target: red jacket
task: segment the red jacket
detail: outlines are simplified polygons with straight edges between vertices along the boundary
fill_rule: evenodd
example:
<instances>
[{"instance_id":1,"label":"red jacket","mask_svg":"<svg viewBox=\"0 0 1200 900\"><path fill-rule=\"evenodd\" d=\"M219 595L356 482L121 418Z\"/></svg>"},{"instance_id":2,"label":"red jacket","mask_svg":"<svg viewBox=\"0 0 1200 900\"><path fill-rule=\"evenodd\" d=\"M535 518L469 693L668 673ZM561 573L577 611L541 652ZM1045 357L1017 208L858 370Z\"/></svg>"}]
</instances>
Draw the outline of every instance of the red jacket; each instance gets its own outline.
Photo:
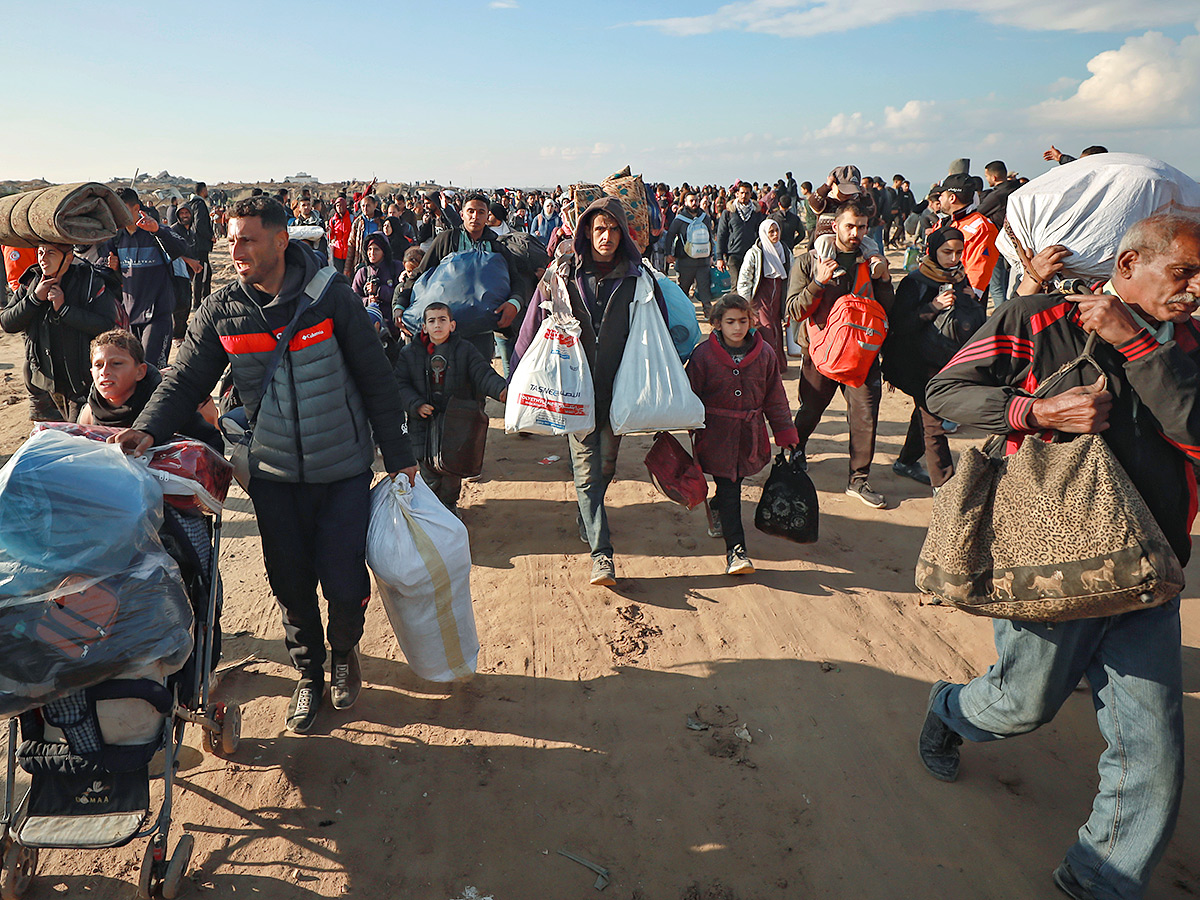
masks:
<instances>
[{"instance_id":1,"label":"red jacket","mask_svg":"<svg viewBox=\"0 0 1200 900\"><path fill-rule=\"evenodd\" d=\"M346 258L349 239L354 220L353 216L348 212L340 216L335 213L331 214L328 224L328 236L332 256L341 259Z\"/></svg>"},{"instance_id":2,"label":"red jacket","mask_svg":"<svg viewBox=\"0 0 1200 900\"><path fill-rule=\"evenodd\" d=\"M798 438L782 382L779 362L772 348L764 342L760 333L756 331L751 335L752 347L740 363L735 364L715 332L695 349L688 363L687 370L692 388L705 405L705 428L696 433L696 457L703 471L714 476L737 479L755 474L766 466L772 455L764 417L770 423L777 445L784 446L797 443Z\"/></svg>"}]
</instances>

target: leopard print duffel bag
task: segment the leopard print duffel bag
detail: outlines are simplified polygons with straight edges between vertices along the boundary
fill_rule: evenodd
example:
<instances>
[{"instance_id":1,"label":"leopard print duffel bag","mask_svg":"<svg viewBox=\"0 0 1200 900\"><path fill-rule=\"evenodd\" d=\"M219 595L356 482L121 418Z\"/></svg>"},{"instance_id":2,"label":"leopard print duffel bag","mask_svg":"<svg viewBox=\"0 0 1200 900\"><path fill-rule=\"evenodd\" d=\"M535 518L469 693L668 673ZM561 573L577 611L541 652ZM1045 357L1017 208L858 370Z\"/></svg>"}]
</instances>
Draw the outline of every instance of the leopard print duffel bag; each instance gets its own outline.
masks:
<instances>
[{"instance_id":1,"label":"leopard print duffel bag","mask_svg":"<svg viewBox=\"0 0 1200 900\"><path fill-rule=\"evenodd\" d=\"M936 600L977 615L1037 622L1055 622L1114 615L1161 605L1176 596L1185 584L1181 564L1136 487L1100 435L1086 434L1065 442L1050 443L1028 436L1014 455L1003 458L995 453L1003 439L994 437L982 449L970 448L961 455L957 471L936 495L927 536L916 567L916 586ZM1047 378L1033 396L1042 397L1068 372L1085 364L1104 372L1092 355L1097 335L1091 334L1081 355Z\"/></svg>"},{"instance_id":2,"label":"leopard print duffel bag","mask_svg":"<svg viewBox=\"0 0 1200 900\"><path fill-rule=\"evenodd\" d=\"M935 501L928 534L916 568L916 587L943 602L977 615L1040 622L1107 616L1160 605L1179 594L1184 582L1182 567L1140 494L1101 436L1081 435L1066 443L1049 443L1028 437L1016 453L1000 460L974 447L963 452L956 475L942 487Z\"/></svg>"}]
</instances>

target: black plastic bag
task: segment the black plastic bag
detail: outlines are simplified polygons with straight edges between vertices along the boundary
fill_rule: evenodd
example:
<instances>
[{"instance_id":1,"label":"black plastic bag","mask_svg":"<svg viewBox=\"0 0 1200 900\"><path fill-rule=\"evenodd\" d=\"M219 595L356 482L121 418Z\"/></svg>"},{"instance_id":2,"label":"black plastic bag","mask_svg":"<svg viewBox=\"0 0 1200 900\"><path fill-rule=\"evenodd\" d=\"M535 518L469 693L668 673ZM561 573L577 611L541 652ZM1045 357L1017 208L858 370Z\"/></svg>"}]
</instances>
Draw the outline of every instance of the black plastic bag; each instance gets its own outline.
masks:
<instances>
[{"instance_id":1,"label":"black plastic bag","mask_svg":"<svg viewBox=\"0 0 1200 900\"><path fill-rule=\"evenodd\" d=\"M781 450L776 457L755 513L755 526L760 531L798 543L815 543L818 539L819 514L817 492L806 472L801 467L801 456L793 451Z\"/></svg>"}]
</instances>

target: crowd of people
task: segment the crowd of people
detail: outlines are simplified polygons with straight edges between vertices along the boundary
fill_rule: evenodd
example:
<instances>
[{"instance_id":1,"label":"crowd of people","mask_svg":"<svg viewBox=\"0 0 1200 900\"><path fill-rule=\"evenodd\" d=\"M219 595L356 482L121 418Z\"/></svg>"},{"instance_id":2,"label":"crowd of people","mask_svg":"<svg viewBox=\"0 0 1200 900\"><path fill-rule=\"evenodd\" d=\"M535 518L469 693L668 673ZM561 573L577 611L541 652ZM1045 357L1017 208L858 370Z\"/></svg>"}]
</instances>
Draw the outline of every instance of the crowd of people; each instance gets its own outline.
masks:
<instances>
[{"instance_id":1,"label":"crowd of people","mask_svg":"<svg viewBox=\"0 0 1200 900\"><path fill-rule=\"evenodd\" d=\"M26 336L31 419L90 420L125 428L116 441L135 454L181 431L220 446L210 395L223 376L231 380L253 426L249 482L270 586L281 607L286 643L299 677L285 720L289 732L309 732L323 702L328 642L330 704L352 707L362 686L357 654L370 587L365 561L369 490L377 448L388 476L420 474L446 506L456 510L462 479L437 469L428 449L440 415L453 405L506 399L511 373L529 349L553 304L565 300L577 321L594 388L595 428L568 438L580 538L591 550L591 585L614 586L618 574L605 503L622 440L609 421L615 381L630 336L631 310L645 270L671 274L712 327L688 360L687 377L711 424L696 436L696 460L715 483L709 534L724 540L728 575L753 573L741 516L742 483L770 462L768 430L806 466L805 448L837 392L845 394L848 421L846 494L877 510L889 502L870 482L884 381L911 396L914 412L893 472L940 490L955 473L947 436L961 424L1010 437L1102 433L1186 563L1200 443L1200 331L1191 318L1200 303L1200 223L1168 214L1145 219L1124 235L1112 277L1092 294L1066 294L1054 283L1071 253L1066 246L1031 248L1011 270L996 248L1009 197L1024 183L997 159L977 178L964 158L918 200L906 178L865 177L853 164L836 167L816 188L787 174L773 183L650 185L650 239L638 247L626 207L613 195L578 204L571 189L377 194L374 183L328 196L262 191L210 211L205 184L161 214L129 188L121 193L134 218L112 241L88 249L44 243L20 272L6 260L12 295L0 314L0 328ZM962 741L988 741L1029 731L1050 720L1082 677L1092 688L1106 747L1093 814L1053 879L1072 898L1139 898L1171 834L1178 808L1183 766L1179 599L1151 610L1044 626L996 620L997 663L967 685L934 684L919 744L920 758L935 778L956 779ZM468 319L453 303L420 301L418 287L475 251L496 262L503 286L483 320ZM1090 332L1099 336L1105 377L1038 400L1031 391L1081 350ZM225 235L237 278L211 295L211 253ZM864 336L853 353L831 346L833 325L851 309ZM799 356L795 407L790 406L783 376ZM314 297L309 287L326 264L340 274ZM671 322L662 287L654 281L652 305ZM886 250L905 250L904 272L895 272ZM317 587L329 606L323 623Z\"/></svg>"}]
</instances>

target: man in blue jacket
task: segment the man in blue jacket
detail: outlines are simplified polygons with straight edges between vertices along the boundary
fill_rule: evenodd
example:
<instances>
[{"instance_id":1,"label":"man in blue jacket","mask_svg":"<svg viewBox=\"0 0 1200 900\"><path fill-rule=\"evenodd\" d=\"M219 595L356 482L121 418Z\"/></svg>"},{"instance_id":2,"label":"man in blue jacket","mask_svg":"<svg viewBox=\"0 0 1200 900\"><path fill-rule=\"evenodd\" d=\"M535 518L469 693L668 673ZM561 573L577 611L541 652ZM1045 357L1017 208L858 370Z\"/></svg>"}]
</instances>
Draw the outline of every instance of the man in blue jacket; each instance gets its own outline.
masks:
<instances>
[{"instance_id":1,"label":"man in blue jacket","mask_svg":"<svg viewBox=\"0 0 1200 900\"><path fill-rule=\"evenodd\" d=\"M110 267L123 275L122 301L128 315L130 330L143 342L147 362L160 368L167 366L173 330L173 315L176 304L176 296L172 261L186 255L186 245L178 236L160 225L154 214L142 206L133 188L125 188L119 193L133 217L133 224L120 231L107 245Z\"/></svg>"}]
</instances>

